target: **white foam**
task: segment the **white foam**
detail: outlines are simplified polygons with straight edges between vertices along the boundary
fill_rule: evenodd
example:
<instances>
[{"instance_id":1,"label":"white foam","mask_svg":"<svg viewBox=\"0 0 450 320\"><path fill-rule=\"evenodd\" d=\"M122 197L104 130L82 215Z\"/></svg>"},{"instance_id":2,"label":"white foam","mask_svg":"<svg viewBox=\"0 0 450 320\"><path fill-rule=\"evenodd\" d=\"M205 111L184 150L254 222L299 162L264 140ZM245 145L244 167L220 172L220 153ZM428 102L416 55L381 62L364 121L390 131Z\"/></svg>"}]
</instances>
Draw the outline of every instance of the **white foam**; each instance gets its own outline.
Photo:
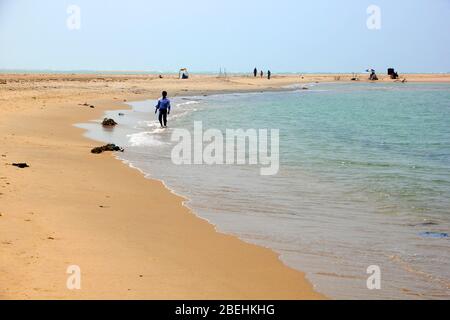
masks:
<instances>
[{"instance_id":1,"label":"white foam","mask_svg":"<svg viewBox=\"0 0 450 320\"><path fill-rule=\"evenodd\" d=\"M178 107L185 105L199 104L199 102L197 101L188 101L186 102L185 102L177 104L175 105Z\"/></svg>"},{"instance_id":2,"label":"white foam","mask_svg":"<svg viewBox=\"0 0 450 320\"><path fill-rule=\"evenodd\" d=\"M154 135L154 133L157 133L162 132L161 129L157 129L151 132L142 132L126 135L128 136L130 145L135 147L140 146L160 146L165 144L165 143L157 139Z\"/></svg>"},{"instance_id":3,"label":"white foam","mask_svg":"<svg viewBox=\"0 0 450 320\"><path fill-rule=\"evenodd\" d=\"M159 126L160 125L159 122L155 121L150 121L145 120L141 121L137 121L139 122L134 126L134 129L139 129L154 128Z\"/></svg>"},{"instance_id":4,"label":"white foam","mask_svg":"<svg viewBox=\"0 0 450 320\"><path fill-rule=\"evenodd\" d=\"M163 128L158 128L148 133L155 134L157 134L162 133L167 131L167 129Z\"/></svg>"}]
</instances>

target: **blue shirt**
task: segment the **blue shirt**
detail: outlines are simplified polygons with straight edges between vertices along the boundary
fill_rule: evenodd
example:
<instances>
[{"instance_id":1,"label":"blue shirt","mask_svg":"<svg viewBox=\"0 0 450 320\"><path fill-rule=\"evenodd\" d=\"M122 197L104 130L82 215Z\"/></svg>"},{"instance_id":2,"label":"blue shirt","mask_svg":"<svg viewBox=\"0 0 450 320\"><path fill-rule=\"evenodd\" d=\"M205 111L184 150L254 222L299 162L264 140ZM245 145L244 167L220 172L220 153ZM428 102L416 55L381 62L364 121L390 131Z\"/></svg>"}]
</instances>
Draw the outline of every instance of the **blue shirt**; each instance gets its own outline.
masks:
<instances>
[{"instance_id":1,"label":"blue shirt","mask_svg":"<svg viewBox=\"0 0 450 320\"><path fill-rule=\"evenodd\" d=\"M166 98L163 98L159 100L157 105L156 108L158 110L163 111L168 110L169 112L171 111L171 107L170 100Z\"/></svg>"}]
</instances>

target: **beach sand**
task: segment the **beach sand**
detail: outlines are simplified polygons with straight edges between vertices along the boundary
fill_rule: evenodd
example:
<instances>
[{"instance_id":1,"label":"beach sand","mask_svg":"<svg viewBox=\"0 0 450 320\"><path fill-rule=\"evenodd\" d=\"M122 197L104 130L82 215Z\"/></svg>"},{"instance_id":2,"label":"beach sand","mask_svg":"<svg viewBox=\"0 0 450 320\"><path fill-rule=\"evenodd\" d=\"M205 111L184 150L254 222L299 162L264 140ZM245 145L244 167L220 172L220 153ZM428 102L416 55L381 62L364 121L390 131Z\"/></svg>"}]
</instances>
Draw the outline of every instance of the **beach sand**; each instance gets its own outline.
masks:
<instances>
[{"instance_id":1,"label":"beach sand","mask_svg":"<svg viewBox=\"0 0 450 320\"><path fill-rule=\"evenodd\" d=\"M176 80L174 76L160 79L156 76L118 75L36 75L0 75L0 133L2 140L0 151L0 299L321 299L326 298L316 292L302 273L284 266L272 250L245 243L235 237L218 233L213 226L197 217L182 205L182 199L165 188L161 182L145 179L141 173L130 168L114 158L113 154L92 155L90 149L101 144L82 137L83 131L72 124L101 118L106 110L125 109L124 100L133 101L157 98L162 90L167 90L171 96L225 92L279 90L289 84L336 81L335 75L278 76L270 80L247 77L218 78L210 76L195 76L187 81ZM81 290L68 290L66 270L71 264L81 267ZM406 75L407 81L450 81L449 75ZM27 162L31 168L21 169L9 165L16 162ZM340 75L342 81L349 77Z\"/></svg>"}]
</instances>

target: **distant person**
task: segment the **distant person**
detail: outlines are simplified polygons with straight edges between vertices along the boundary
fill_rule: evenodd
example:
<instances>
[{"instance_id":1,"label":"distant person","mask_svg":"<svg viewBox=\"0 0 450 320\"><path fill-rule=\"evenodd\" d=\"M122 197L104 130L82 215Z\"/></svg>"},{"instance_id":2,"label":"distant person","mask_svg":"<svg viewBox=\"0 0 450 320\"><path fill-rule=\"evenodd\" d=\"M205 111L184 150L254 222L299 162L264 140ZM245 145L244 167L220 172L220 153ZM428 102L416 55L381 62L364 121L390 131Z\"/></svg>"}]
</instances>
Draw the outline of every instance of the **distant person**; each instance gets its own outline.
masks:
<instances>
[{"instance_id":1,"label":"distant person","mask_svg":"<svg viewBox=\"0 0 450 320\"><path fill-rule=\"evenodd\" d=\"M269 69L267 75L268 73L268 78L270 81L272 73L271 72Z\"/></svg>"},{"instance_id":2,"label":"distant person","mask_svg":"<svg viewBox=\"0 0 450 320\"><path fill-rule=\"evenodd\" d=\"M256 79L258 71L256 67L254 70L254 76Z\"/></svg>"},{"instance_id":3,"label":"distant person","mask_svg":"<svg viewBox=\"0 0 450 320\"><path fill-rule=\"evenodd\" d=\"M260 75L262 79L264 77L264 73L261 69Z\"/></svg>"},{"instance_id":4,"label":"distant person","mask_svg":"<svg viewBox=\"0 0 450 320\"><path fill-rule=\"evenodd\" d=\"M158 102L156 106L155 115L159 110L159 121L161 125L161 128L167 128L167 115L169 115L171 110L171 106L170 101L167 97L168 93L165 91L162 92L162 97Z\"/></svg>"}]
</instances>

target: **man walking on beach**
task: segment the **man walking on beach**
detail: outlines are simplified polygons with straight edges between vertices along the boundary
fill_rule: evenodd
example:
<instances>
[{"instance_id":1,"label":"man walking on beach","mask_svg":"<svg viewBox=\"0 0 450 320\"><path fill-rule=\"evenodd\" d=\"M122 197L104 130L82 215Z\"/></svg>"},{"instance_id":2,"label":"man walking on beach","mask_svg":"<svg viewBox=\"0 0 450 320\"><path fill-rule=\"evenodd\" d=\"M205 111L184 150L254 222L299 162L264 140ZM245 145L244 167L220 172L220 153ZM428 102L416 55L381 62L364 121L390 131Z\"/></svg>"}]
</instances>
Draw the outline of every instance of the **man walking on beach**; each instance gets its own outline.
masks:
<instances>
[{"instance_id":1,"label":"man walking on beach","mask_svg":"<svg viewBox=\"0 0 450 320\"><path fill-rule=\"evenodd\" d=\"M161 125L161 128L167 128L167 115L169 115L171 110L171 106L170 101L167 97L167 92L163 90L162 95L162 99L159 100L157 106L156 105L155 115L159 110L159 121Z\"/></svg>"},{"instance_id":2,"label":"man walking on beach","mask_svg":"<svg viewBox=\"0 0 450 320\"><path fill-rule=\"evenodd\" d=\"M272 73L271 72L269 69L267 74L268 76L268 80L272 79L271 78Z\"/></svg>"}]
</instances>

